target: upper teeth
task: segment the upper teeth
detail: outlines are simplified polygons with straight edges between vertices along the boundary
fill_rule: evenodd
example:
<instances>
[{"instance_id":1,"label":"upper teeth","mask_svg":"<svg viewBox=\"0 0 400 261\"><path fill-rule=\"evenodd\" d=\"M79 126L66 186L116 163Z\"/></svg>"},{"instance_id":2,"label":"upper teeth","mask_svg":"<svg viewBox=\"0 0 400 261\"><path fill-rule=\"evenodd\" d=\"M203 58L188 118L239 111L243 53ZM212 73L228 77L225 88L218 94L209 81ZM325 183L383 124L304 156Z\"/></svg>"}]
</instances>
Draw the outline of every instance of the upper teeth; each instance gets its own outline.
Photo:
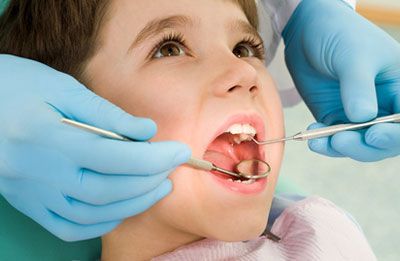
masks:
<instances>
[{"instance_id":1,"label":"upper teeth","mask_svg":"<svg viewBox=\"0 0 400 261\"><path fill-rule=\"evenodd\" d=\"M233 140L236 144L240 144L243 141L250 141L252 136L253 137L255 136L257 132L256 132L255 128L248 124L235 124L231 126L230 126L226 132L230 133L234 135Z\"/></svg>"},{"instance_id":2,"label":"upper teeth","mask_svg":"<svg viewBox=\"0 0 400 261\"><path fill-rule=\"evenodd\" d=\"M228 132L232 134L245 134L250 135L254 137L255 136L257 132L254 127L253 127L249 124L233 124L235 125L230 126L226 132Z\"/></svg>"}]
</instances>

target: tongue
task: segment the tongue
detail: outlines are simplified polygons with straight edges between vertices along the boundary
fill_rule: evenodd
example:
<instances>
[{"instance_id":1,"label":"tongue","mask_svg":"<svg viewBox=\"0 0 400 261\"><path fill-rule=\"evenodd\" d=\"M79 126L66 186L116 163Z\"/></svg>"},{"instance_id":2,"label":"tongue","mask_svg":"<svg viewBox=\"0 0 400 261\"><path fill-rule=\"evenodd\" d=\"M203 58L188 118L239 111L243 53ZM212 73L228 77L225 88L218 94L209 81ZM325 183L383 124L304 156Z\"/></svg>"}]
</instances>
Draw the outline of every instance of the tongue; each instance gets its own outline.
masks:
<instances>
[{"instance_id":1,"label":"tongue","mask_svg":"<svg viewBox=\"0 0 400 261\"><path fill-rule=\"evenodd\" d=\"M253 142L242 142L241 144L237 144L233 143L233 135L226 133L221 135L211 143L204 155L203 158L211 162L217 166L233 171L238 163L243 160L248 159L255 159L259 158L258 149L258 145Z\"/></svg>"},{"instance_id":2,"label":"tongue","mask_svg":"<svg viewBox=\"0 0 400 261\"><path fill-rule=\"evenodd\" d=\"M206 160L211 162L217 166L228 170L234 170L235 167L238 162L238 161L217 151L207 150L203 157Z\"/></svg>"}]
</instances>

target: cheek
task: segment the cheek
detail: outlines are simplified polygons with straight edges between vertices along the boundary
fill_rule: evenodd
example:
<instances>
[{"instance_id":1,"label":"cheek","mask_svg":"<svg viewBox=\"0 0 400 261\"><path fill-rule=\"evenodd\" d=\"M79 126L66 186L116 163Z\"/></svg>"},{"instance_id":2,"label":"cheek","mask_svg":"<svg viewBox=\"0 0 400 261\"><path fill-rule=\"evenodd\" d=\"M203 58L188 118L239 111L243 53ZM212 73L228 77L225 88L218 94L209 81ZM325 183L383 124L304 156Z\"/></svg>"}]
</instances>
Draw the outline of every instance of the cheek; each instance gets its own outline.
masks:
<instances>
[{"instance_id":1,"label":"cheek","mask_svg":"<svg viewBox=\"0 0 400 261\"><path fill-rule=\"evenodd\" d=\"M159 130L170 129L171 125L177 125L185 119L189 118L195 109L199 94L199 88L193 85L193 78L185 77L185 73L179 70L168 71L164 70L146 70L140 71L131 77L130 83L125 92L116 99L120 102L126 111L136 116L151 118L159 125Z\"/></svg>"},{"instance_id":2,"label":"cheek","mask_svg":"<svg viewBox=\"0 0 400 261\"><path fill-rule=\"evenodd\" d=\"M161 220L161 222L174 229L195 236L205 235L203 229L201 229L203 222L209 217L204 210L210 211L209 206L211 202L205 195L207 195L202 187L202 179L201 175L207 175L185 166L181 166L174 171L169 177L173 183L173 191L168 196L158 203L154 209L156 211L155 215Z\"/></svg>"},{"instance_id":3,"label":"cheek","mask_svg":"<svg viewBox=\"0 0 400 261\"><path fill-rule=\"evenodd\" d=\"M266 116L266 139L270 139L281 138L285 136L284 123L284 118L280 96L273 79L266 70L265 67L258 68L262 86L260 92L259 106L263 109ZM272 170L268 178L268 182L267 189L269 193L268 198L272 198L278 178L284 151L284 143L273 143L275 144L263 145L266 155L265 159L271 166Z\"/></svg>"},{"instance_id":4,"label":"cheek","mask_svg":"<svg viewBox=\"0 0 400 261\"><path fill-rule=\"evenodd\" d=\"M258 101L263 109L267 118L266 129L268 138L280 138L284 136L284 117L279 93L273 80L269 74L264 69L261 75L261 82L262 86L260 92L260 98Z\"/></svg>"}]
</instances>

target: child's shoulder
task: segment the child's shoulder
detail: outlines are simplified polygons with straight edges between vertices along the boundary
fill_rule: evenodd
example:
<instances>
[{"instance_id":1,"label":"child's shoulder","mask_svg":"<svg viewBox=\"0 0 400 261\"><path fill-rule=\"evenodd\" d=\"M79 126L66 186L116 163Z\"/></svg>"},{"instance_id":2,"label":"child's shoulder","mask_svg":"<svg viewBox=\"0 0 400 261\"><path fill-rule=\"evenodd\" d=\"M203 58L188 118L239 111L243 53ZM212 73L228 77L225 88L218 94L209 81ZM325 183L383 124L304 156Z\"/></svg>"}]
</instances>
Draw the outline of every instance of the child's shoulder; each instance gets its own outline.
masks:
<instances>
[{"instance_id":1,"label":"child's shoulder","mask_svg":"<svg viewBox=\"0 0 400 261\"><path fill-rule=\"evenodd\" d=\"M272 227L271 232L281 238L281 244L284 246L290 246L292 251L296 252L297 257L302 256L299 260L311 260L313 256L319 256L320 260L375 260L375 257L363 233L358 225L350 215L330 201L318 196L311 196L297 202L287 207L275 221Z\"/></svg>"}]
</instances>

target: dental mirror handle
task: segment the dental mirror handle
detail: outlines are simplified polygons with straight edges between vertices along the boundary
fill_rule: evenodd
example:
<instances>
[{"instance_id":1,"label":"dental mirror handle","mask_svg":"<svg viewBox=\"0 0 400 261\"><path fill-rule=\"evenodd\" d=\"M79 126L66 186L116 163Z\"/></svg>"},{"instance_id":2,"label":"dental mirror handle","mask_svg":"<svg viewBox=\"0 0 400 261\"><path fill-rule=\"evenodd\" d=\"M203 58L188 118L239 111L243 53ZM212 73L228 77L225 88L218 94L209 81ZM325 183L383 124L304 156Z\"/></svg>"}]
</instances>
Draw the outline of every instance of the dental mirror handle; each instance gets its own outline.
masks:
<instances>
[{"instance_id":1,"label":"dental mirror handle","mask_svg":"<svg viewBox=\"0 0 400 261\"><path fill-rule=\"evenodd\" d=\"M187 163L185 163L197 169L201 169L203 170L210 171L214 170L214 166L211 162L203 160L198 159L191 157Z\"/></svg>"},{"instance_id":2,"label":"dental mirror handle","mask_svg":"<svg viewBox=\"0 0 400 261\"><path fill-rule=\"evenodd\" d=\"M290 139L300 141L330 136L342 131L356 130L371 126L377 124L381 123L400 122L400 112L399 114L395 114L387 116L376 118L375 120L363 123L359 123L353 124L354 123L347 124L343 124L335 125L317 129L300 132L290 138Z\"/></svg>"},{"instance_id":3,"label":"dental mirror handle","mask_svg":"<svg viewBox=\"0 0 400 261\"><path fill-rule=\"evenodd\" d=\"M129 138L110 131L99 128L86 124L72 120L65 118L61 118L61 122L69 125L86 131L92 133L108 138L123 141L136 141Z\"/></svg>"},{"instance_id":4,"label":"dental mirror handle","mask_svg":"<svg viewBox=\"0 0 400 261\"><path fill-rule=\"evenodd\" d=\"M238 177L242 177L242 175L220 168L216 166L212 163L208 161L191 157L187 163L185 163L197 169L199 169L209 171L218 171L228 175Z\"/></svg>"},{"instance_id":5,"label":"dental mirror handle","mask_svg":"<svg viewBox=\"0 0 400 261\"><path fill-rule=\"evenodd\" d=\"M135 140L129 138L119 134L99 128L86 124L65 118L61 118L61 122L80 129L108 138L123 141L127 141L131 142ZM204 170L209 171L213 171L213 170L221 172L228 175L238 177L243 177L236 173L220 168L216 166L212 163L208 161L198 159L191 157L187 164L195 168Z\"/></svg>"}]
</instances>

